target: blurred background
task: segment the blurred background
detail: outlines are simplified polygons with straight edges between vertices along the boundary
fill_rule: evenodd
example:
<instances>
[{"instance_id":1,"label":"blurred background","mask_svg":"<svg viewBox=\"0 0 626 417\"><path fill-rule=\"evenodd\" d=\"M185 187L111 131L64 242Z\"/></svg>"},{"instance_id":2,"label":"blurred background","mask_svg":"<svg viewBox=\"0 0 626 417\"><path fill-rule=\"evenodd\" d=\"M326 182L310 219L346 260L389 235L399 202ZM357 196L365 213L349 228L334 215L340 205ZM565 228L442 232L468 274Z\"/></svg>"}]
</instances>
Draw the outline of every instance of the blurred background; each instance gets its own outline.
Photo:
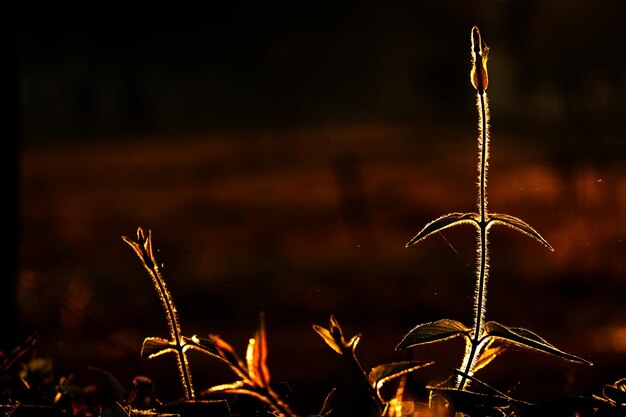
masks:
<instances>
[{"instance_id":1,"label":"blurred background","mask_svg":"<svg viewBox=\"0 0 626 417\"><path fill-rule=\"evenodd\" d=\"M139 360L143 337L168 335L157 293L139 262L120 236L134 236L139 226L151 232L186 335L218 333L243 354L261 311L265 311L272 378L289 383L295 412L316 413L337 377L338 357L310 328L313 323L325 325L334 313L348 335L363 333L358 352L365 368L407 358L438 361L412 378L430 384L446 378L462 358L463 342L455 340L397 353L393 348L417 324L446 317L472 324L475 233L470 227L448 230L407 249L403 245L429 221L451 211L473 211L476 203L476 113L474 92L469 82L471 26L478 25L491 51L489 64L492 137L488 194L491 210L520 217L538 230L556 249L552 253L525 236L503 228L493 229L487 319L533 330L564 350L593 361L594 367L576 365L533 352L508 351L478 376L500 389L527 401L542 401L556 396L600 394L602 385L626 376L626 63L626 3L606 0L597 2L488 0L484 1L374 2L309 2L286 5L228 3L197 8L189 4L68 3L44 6L22 3L6 42L8 120L5 138L6 245L2 298L6 307L3 349L9 349L35 330L42 337L37 355L53 358L58 374L82 374L88 365L107 369L126 385L139 373L153 378L163 399L181 397L174 357ZM221 363L192 354L190 358L198 390L234 380Z\"/></svg>"}]
</instances>

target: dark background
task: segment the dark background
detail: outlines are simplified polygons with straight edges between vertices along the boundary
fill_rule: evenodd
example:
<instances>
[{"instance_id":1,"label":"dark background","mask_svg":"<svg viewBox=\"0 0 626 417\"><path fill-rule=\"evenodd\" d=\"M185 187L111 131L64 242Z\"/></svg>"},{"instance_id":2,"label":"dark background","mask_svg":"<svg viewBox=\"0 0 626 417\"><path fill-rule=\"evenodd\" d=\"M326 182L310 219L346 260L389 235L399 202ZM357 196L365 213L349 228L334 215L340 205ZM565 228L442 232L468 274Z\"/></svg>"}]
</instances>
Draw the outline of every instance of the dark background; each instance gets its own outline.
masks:
<instances>
[{"instance_id":1,"label":"dark background","mask_svg":"<svg viewBox=\"0 0 626 417\"><path fill-rule=\"evenodd\" d=\"M105 3L48 5L22 3L7 39L7 92L13 113L7 113L5 166L16 175L7 176L6 240L18 255L9 252L2 302L16 313L6 317L5 349L35 330L43 337L37 354L53 358L59 374L82 373L88 364L108 369L125 384L139 373L153 377L164 399L182 395L171 356L140 362L138 353L144 336L166 336L166 322L148 277L120 236L133 236L138 226L152 230L170 289L178 305L184 334L218 333L243 353L260 311L266 311L272 379L290 382L296 412L315 413L335 381L337 357L310 328L335 314L349 334L364 333L358 351L365 367L407 358L394 347L415 324L446 317L471 324L475 238L471 229L449 230L407 250L403 246L425 223L446 212L473 210L475 201L476 118L474 93L469 82L471 26L477 25L491 49L489 67L493 136L489 191L491 210L518 216L537 228L556 250L552 253L511 230L494 229L487 318L531 329L563 349L595 362L594 368L575 365L532 352L508 351L480 375L490 383L523 399L539 401L559 395L599 393L602 385L626 376L625 239L626 229L626 124L625 7L622 2L518 1L478 1L380 2L196 6L188 2L169 5ZM424 383L444 379L463 356L459 340L411 350L415 359L436 360L438 364L413 376ZM233 379L219 362L191 355L197 390Z\"/></svg>"}]
</instances>

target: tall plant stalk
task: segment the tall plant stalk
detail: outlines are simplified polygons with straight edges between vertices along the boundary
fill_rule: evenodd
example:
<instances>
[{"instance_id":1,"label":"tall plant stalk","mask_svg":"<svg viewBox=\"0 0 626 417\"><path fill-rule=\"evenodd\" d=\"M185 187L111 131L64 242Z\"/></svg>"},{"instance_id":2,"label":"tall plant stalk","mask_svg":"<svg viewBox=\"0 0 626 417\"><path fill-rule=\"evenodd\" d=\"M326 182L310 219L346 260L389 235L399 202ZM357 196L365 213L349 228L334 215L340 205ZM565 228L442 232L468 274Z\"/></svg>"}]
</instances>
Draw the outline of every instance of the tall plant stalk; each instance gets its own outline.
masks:
<instances>
[{"instance_id":1,"label":"tall plant stalk","mask_svg":"<svg viewBox=\"0 0 626 417\"><path fill-rule=\"evenodd\" d=\"M463 360L463 374L458 381L458 388L463 390L467 381L467 375L471 375L480 349L480 341L483 334L483 328L486 311L486 295L489 270L488 259L488 235L490 224L487 209L487 197L486 193L490 135L489 128L489 117L488 100L486 90L488 83L487 63L488 55L488 48L483 49L480 33L477 27L473 27L471 34L472 71L470 76L472 84L477 92L477 106L479 118L478 157L478 217L477 276L474 310L474 328L466 354Z\"/></svg>"},{"instance_id":2,"label":"tall plant stalk","mask_svg":"<svg viewBox=\"0 0 626 417\"><path fill-rule=\"evenodd\" d=\"M504 225L534 238L549 249L553 250L552 246L533 228L518 218L508 215L489 212L487 206L487 178L490 140L488 99L486 91L488 86L487 62L489 49L483 45L480 32L476 26L471 29L471 46L472 66L470 74L470 80L476 92L476 104L478 112L478 188L477 213L454 212L440 217L429 223L405 245L410 246L433 234L457 225L470 224L477 229L476 274L476 285L474 303L474 322L471 328L456 320L444 319L418 325L407 334L396 348L399 349L443 340L462 335L466 338L466 347L455 389L465 390L475 371L485 366L497 355L487 355L492 350L486 349L494 340L548 353L575 362L590 364L585 360L557 349L542 338L529 330L516 327L507 327L496 322L486 322L487 285L489 273L489 229L496 224ZM484 357L480 357L483 351L487 352Z\"/></svg>"}]
</instances>

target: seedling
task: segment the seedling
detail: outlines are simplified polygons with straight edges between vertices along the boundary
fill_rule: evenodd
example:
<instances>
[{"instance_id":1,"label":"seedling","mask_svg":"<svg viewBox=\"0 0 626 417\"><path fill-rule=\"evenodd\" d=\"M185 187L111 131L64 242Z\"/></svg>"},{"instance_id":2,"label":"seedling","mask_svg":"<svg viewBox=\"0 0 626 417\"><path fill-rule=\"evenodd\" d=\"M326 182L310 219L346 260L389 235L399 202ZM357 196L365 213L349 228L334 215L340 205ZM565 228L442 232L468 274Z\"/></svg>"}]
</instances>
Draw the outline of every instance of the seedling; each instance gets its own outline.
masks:
<instances>
[{"instance_id":1,"label":"seedling","mask_svg":"<svg viewBox=\"0 0 626 417\"><path fill-rule=\"evenodd\" d=\"M188 337L182 335L177 312L173 299L165 283L164 279L153 252L152 238L151 231L146 235L142 229L138 227L136 240L132 240L124 236L122 238L136 253L151 278L163 306L170 333L170 340L158 337L151 337L145 338L142 346L141 357L150 359L166 353L176 353L180 375L185 394L185 399L193 400L195 396L192 378L186 353L190 349L195 349L213 355L217 355L217 351L210 341L196 336Z\"/></svg>"},{"instance_id":2,"label":"seedling","mask_svg":"<svg viewBox=\"0 0 626 417\"><path fill-rule=\"evenodd\" d=\"M230 369L241 379L233 383L215 386L203 391L203 395L218 393L235 394L242 394L255 397L270 407L280 417L297 417L283 400L272 388L270 382L270 373L266 363L267 357L267 346L264 319L265 315L261 314L255 336L249 340L244 363L239 357L230 344L217 335L210 335L209 339L216 348L217 357L227 363Z\"/></svg>"},{"instance_id":3,"label":"seedling","mask_svg":"<svg viewBox=\"0 0 626 417\"><path fill-rule=\"evenodd\" d=\"M547 248L553 250L552 246L533 228L519 218L504 214L489 213L487 206L487 179L490 133L488 100L487 96L488 78L487 62L489 49L482 41L480 31L474 26L471 30L471 48L472 66L470 74L471 83L476 91L479 129L478 142L478 212L457 212L444 215L427 224L405 246L411 246L434 234L455 226L469 224L477 229L476 284L474 303L474 322L471 328L456 320L444 319L418 325L408 333L398 345L396 349L403 349L415 346L449 339L461 335L465 337L466 349L454 388L459 391L464 391L477 370L491 362L502 350L493 342L502 342L524 348L548 353L573 362L591 364L586 360L562 351L529 330L517 327L508 327L493 321L485 322L489 265L489 231L493 225L504 225L535 239Z\"/></svg>"},{"instance_id":4,"label":"seedling","mask_svg":"<svg viewBox=\"0 0 626 417\"><path fill-rule=\"evenodd\" d=\"M416 361L404 361L385 364L374 367L367 375L356 356L355 351L362 335L356 335L346 341L343 331L335 317L331 315L328 328L313 324L313 328L334 351L341 355L344 363L345 380L340 389L331 391L320 414L324 416L329 415L338 408L339 416L348 415L365 415L364 413L387 416L392 414L396 411L396 407L402 403L402 395L404 387L404 379L400 381L395 397L389 401L384 400L380 391L384 384L394 379L404 377L409 373L432 364L434 362ZM376 411L367 408L366 403L373 401L377 407Z\"/></svg>"}]
</instances>

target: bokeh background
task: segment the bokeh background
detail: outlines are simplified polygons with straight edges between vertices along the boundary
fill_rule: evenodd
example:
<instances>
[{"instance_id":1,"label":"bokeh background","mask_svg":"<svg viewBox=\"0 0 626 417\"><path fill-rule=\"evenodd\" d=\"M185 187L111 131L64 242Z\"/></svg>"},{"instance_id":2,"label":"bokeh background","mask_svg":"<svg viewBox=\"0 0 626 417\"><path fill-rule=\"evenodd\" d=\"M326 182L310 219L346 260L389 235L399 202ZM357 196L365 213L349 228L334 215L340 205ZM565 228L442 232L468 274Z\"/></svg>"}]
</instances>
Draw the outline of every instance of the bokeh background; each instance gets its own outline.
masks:
<instances>
[{"instance_id":1,"label":"bokeh background","mask_svg":"<svg viewBox=\"0 0 626 417\"><path fill-rule=\"evenodd\" d=\"M303 414L317 412L337 376L338 358L310 328L335 314L348 334L363 333L358 352L365 368L408 357L438 362L412 377L426 384L445 379L463 354L460 339L397 353L393 348L415 324L446 317L472 323L475 238L471 228L449 230L408 249L403 245L427 222L450 211L470 211L475 207L476 133L475 97L469 82L469 34L477 24L491 50L489 66L493 138L488 192L491 210L518 216L534 226L555 248L554 253L512 230L493 229L487 317L502 323L529 328L559 347L594 362L594 367L575 365L536 353L510 350L480 374L485 381L524 400L541 401L559 396L600 394L602 385L626 376L626 51L626 3L606 0L597 2L489 0L483 1L373 2L211 5L126 3L32 5L23 2L7 52L10 109L6 132L6 215L7 273L3 279L4 349L35 331L42 337L37 355L53 358L58 373L84 375L87 365L107 369L126 385L139 373L153 378L163 399L181 396L174 358L163 356L151 361L139 361L140 344L145 336L166 336L167 327L158 298L141 264L120 236L133 237L138 226L151 231L186 334L219 334L243 352L261 311L265 311L269 343L269 364L274 380L289 382L294 410ZM191 354L197 389L233 380L221 363Z\"/></svg>"}]
</instances>

